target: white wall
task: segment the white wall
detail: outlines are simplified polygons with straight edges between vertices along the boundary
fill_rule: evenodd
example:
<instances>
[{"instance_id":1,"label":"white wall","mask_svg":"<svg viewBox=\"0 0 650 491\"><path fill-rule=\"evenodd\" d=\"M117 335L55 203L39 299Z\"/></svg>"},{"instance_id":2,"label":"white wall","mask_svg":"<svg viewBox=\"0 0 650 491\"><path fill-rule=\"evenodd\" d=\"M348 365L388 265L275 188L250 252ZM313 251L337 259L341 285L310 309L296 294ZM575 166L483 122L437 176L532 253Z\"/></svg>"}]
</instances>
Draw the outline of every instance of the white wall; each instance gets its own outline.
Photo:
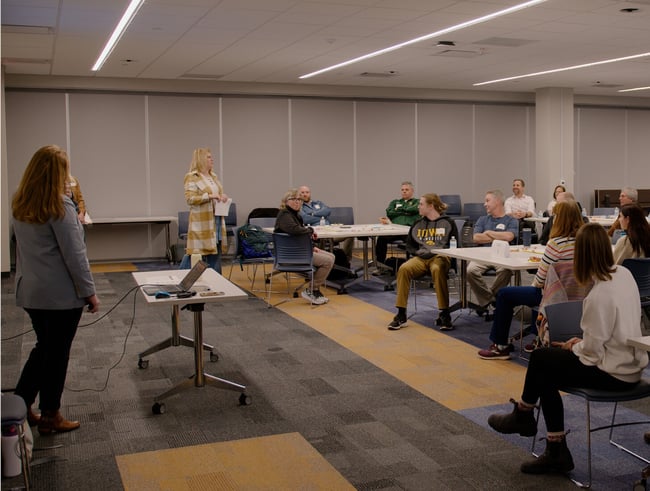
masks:
<instances>
[{"instance_id":1,"label":"white wall","mask_svg":"<svg viewBox=\"0 0 650 491\"><path fill-rule=\"evenodd\" d=\"M73 174L79 178L91 214L95 217L175 215L186 208L182 184L194 147L210 146L215 156L215 165L227 191L237 204L239 224L253 207L277 206L282 195L289 187L310 184L314 197L334 206L353 205L357 222L373 222L383 215L387 202L398 196L401 181L414 180L417 193L461 194L464 202L482 201L485 190L499 187L508 195L513 177L526 179L528 192L537 199L539 209L544 208L553 190L537 190L535 180L535 111L532 104L438 102L245 96L179 95L6 89L7 187L13 191L30 156L41 145L55 143L69 150ZM577 108L575 121L577 178L574 193L587 205L595 187L618 187L631 184L641 188L650 187L648 172L650 109ZM90 260L164 256L164 240L162 227L104 227L89 231L88 243Z\"/></svg>"}]
</instances>

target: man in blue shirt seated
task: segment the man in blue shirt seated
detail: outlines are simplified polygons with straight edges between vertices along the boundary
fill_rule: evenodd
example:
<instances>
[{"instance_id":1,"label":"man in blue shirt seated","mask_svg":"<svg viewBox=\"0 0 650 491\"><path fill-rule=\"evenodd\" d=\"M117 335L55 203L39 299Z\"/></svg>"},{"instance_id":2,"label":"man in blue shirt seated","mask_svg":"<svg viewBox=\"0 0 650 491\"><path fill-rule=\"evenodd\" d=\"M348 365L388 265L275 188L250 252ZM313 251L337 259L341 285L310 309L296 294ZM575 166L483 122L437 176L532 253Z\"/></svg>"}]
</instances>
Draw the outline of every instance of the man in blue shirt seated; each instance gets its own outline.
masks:
<instances>
[{"instance_id":1,"label":"man in blue shirt seated","mask_svg":"<svg viewBox=\"0 0 650 491\"><path fill-rule=\"evenodd\" d=\"M328 219L331 213L330 209L326 204L321 201L311 199L311 189L307 186L301 186L299 189L300 196L303 200L300 214L303 220L306 225L315 226L319 225L321 218L325 218L325 224L329 225L329 220Z\"/></svg>"},{"instance_id":2,"label":"man in blue shirt seated","mask_svg":"<svg viewBox=\"0 0 650 491\"><path fill-rule=\"evenodd\" d=\"M479 218L474 227L473 234L473 241L477 244L483 246L490 246L494 240L501 240L512 243L518 235L518 220L506 214L504 204L504 197L502 192L498 190L493 190L486 193L484 205L488 215ZM485 320L489 320L489 309L493 305L497 291L508 284L512 275L512 271L504 267L498 266L490 266L471 261L467 266L467 280L477 300L477 314L480 316L488 314ZM496 269L496 278L492 285L488 286L483 275L487 270L492 268Z\"/></svg>"},{"instance_id":3,"label":"man in blue shirt seated","mask_svg":"<svg viewBox=\"0 0 650 491\"><path fill-rule=\"evenodd\" d=\"M304 185L299 188L299 193L302 200L302 206L300 211L300 215L306 225L313 226L317 226L321 224L321 219L324 219L324 225L330 225L329 217L331 213L331 209L326 204L321 201L312 199L311 194L311 189ZM354 238L347 238L345 239L338 239L333 241L334 244L341 244L341 248L349 260L351 259L353 250Z\"/></svg>"}]
</instances>

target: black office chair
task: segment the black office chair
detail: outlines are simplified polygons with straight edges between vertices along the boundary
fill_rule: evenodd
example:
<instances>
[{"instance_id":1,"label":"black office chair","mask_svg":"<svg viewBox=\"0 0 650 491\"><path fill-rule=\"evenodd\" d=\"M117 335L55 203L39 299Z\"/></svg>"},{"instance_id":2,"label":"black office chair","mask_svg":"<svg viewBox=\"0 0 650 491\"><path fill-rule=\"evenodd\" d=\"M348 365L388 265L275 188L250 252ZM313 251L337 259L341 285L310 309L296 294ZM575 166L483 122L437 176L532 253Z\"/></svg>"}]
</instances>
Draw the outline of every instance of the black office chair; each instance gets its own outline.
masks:
<instances>
[{"instance_id":1,"label":"black office chair","mask_svg":"<svg viewBox=\"0 0 650 491\"><path fill-rule=\"evenodd\" d=\"M289 279L289 273L296 273L301 275L305 278L304 282L293 291L293 298L297 298L301 289L307 284L311 283L310 290L313 290L313 250L312 239L308 234L300 235L291 235L283 233L273 233L272 235L274 246L274 259L273 270L269 277L269 286L267 292L267 304L269 308L281 304L291 299L289 297L274 305L271 304L271 298L273 278L276 273L285 273L287 284L287 294L291 295Z\"/></svg>"},{"instance_id":2,"label":"black office chair","mask_svg":"<svg viewBox=\"0 0 650 491\"><path fill-rule=\"evenodd\" d=\"M185 243L187 239L189 223L189 211L178 211L178 227L177 240L172 252L173 252L173 257L171 258L173 262L180 262L185 253Z\"/></svg>"},{"instance_id":3,"label":"black office chair","mask_svg":"<svg viewBox=\"0 0 650 491\"><path fill-rule=\"evenodd\" d=\"M476 223L480 217L486 215L486 211L483 203L465 203L464 208L464 215L468 217L468 220L472 222L472 223Z\"/></svg>"},{"instance_id":4,"label":"black office chair","mask_svg":"<svg viewBox=\"0 0 650 491\"><path fill-rule=\"evenodd\" d=\"M439 195L441 201L447 205L446 214L452 216L458 216L462 215L462 202L460 194L451 194L449 195Z\"/></svg>"},{"instance_id":5,"label":"black office chair","mask_svg":"<svg viewBox=\"0 0 650 491\"><path fill-rule=\"evenodd\" d=\"M232 202L230 206L228 214L225 219L225 223L227 232L227 237L234 237L235 231L237 227L237 208L236 203Z\"/></svg>"},{"instance_id":6,"label":"black office chair","mask_svg":"<svg viewBox=\"0 0 650 491\"><path fill-rule=\"evenodd\" d=\"M637 284L640 294L641 306L644 307L650 306L650 258L628 258L623 261L622 266L630 270Z\"/></svg>"}]
</instances>

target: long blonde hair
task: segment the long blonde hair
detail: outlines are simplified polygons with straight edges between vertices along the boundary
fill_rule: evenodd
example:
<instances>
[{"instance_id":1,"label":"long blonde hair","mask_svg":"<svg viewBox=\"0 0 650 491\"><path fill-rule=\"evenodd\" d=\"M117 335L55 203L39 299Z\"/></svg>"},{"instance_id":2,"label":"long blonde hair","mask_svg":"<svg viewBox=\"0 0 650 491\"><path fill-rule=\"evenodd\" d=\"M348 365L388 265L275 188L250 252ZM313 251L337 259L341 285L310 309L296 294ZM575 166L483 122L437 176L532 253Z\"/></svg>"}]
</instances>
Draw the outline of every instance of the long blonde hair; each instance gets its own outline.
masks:
<instances>
[{"instance_id":1,"label":"long blonde hair","mask_svg":"<svg viewBox=\"0 0 650 491\"><path fill-rule=\"evenodd\" d=\"M190 164L189 172L191 173L196 172L201 173L206 173L208 164L207 161L208 155L212 155L211 149L206 147L202 147L194 150L192 156L192 160ZM213 179L218 188L218 192L220 195L223 194L223 187L216 174L212 170L209 173Z\"/></svg>"},{"instance_id":2,"label":"long blonde hair","mask_svg":"<svg viewBox=\"0 0 650 491\"><path fill-rule=\"evenodd\" d=\"M55 145L40 147L32 157L25 170L17 190L12 199L12 212L15 219L24 223L43 224L52 219L62 219L65 215L63 196L65 191L65 184L69 171L69 163L67 153Z\"/></svg>"}]
</instances>

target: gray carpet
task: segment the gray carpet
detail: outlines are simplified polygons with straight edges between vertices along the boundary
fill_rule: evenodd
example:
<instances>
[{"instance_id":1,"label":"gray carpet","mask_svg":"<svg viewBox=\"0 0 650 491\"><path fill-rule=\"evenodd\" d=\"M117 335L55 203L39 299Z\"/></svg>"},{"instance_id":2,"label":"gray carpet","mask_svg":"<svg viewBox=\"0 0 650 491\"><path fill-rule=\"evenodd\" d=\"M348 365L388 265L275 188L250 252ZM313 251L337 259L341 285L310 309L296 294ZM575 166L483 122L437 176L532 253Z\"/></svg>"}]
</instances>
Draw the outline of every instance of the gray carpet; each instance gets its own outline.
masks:
<instances>
[{"instance_id":1,"label":"gray carpet","mask_svg":"<svg viewBox=\"0 0 650 491\"><path fill-rule=\"evenodd\" d=\"M47 437L34 436L36 449L60 444L61 448L36 450L35 459L58 458L33 467L33 482L35 490L122 490L114 455L297 431L357 489L575 489L563 476L525 476L518 472L519 463L528 457L527 451L460 414L447 409L419 393L305 325L274 309L268 310L260 299L251 299L222 306L209 305L204 313L204 341L213 344L221 357L217 363L206 362L206 372L247 385L252 405L238 406L238 394L209 387L193 388L166 400L166 414L153 415L151 409L155 396L192 374L192 350L184 347L171 348L150 356L148 369L138 369L138 353L170 335L168 309L147 306L139 295L130 295L103 320L80 329L74 342L63 404L66 416L80 420L83 426L75 432ZM14 306L13 279L2 279L2 388L14 387L22 364L33 344L33 332L12 340L12 336L30 329L26 316ZM95 275L104 313L135 285L130 273L107 273ZM192 314L182 311L182 334L192 337ZM607 482L607 489L628 489L632 483L626 475L622 480ZM2 480L2 490L19 485L20 478ZM97 317L85 314L81 324L93 322ZM119 361L125 348L124 359L109 373L108 369Z\"/></svg>"}]
</instances>

